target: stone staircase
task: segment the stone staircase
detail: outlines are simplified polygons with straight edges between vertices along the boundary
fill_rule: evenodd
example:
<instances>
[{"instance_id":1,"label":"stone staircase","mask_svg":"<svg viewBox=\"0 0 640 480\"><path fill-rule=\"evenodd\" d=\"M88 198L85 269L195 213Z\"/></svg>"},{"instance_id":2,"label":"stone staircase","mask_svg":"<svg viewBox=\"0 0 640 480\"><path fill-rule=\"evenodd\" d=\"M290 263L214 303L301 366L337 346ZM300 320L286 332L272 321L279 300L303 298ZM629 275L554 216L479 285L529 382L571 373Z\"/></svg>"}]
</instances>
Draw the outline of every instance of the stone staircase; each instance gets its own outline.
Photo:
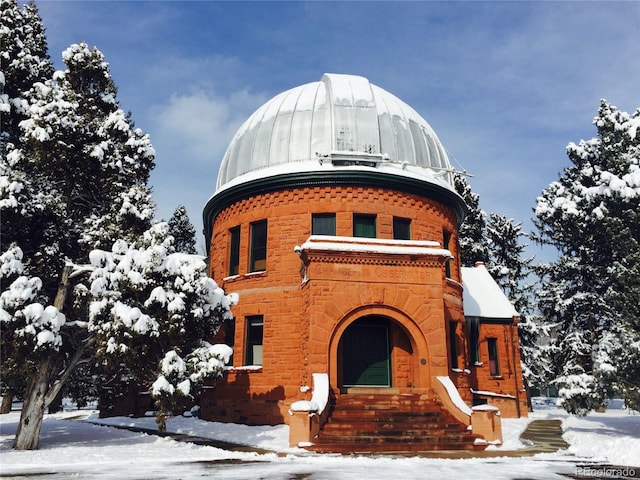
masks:
<instances>
[{"instance_id":1,"label":"stone staircase","mask_svg":"<svg viewBox=\"0 0 640 480\"><path fill-rule=\"evenodd\" d=\"M487 445L475 445L474 441L478 436L471 433L467 426L457 421L437 400L429 399L426 395L402 394L343 394L335 397L330 408L329 417L313 444L308 449L316 452L333 453L413 452L441 450L483 450Z\"/></svg>"}]
</instances>

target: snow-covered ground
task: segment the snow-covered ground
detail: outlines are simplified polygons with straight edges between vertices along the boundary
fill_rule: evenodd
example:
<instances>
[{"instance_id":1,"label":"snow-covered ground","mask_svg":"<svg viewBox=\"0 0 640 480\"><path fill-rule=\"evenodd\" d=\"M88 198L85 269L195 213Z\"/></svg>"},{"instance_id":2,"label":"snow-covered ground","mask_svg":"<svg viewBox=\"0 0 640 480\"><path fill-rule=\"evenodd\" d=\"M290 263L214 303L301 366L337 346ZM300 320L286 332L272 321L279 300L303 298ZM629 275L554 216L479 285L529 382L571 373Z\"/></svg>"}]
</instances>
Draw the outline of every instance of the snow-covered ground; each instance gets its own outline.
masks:
<instances>
[{"instance_id":1,"label":"snow-covered ground","mask_svg":"<svg viewBox=\"0 0 640 480\"><path fill-rule=\"evenodd\" d=\"M168 423L168 431L269 449L272 453L227 450L104 426L96 423L152 429L156 427L153 418L134 419L123 417L99 419L95 410L70 410L45 417L38 451L13 451L11 447L19 416L18 410L0 417L0 476L47 479L77 478L82 479L183 479L213 476L228 479L377 479L473 478L477 480L523 479L610 478L626 478L612 475L614 470L602 470L602 465L634 466L635 476L640 479L640 414L616 408L582 418L569 415L551 405L538 401L538 409L526 419L503 419L504 444L498 451L514 450L526 447L518 437L532 419L557 417L563 421L564 437L570 445L569 450L529 457L505 457L462 459L438 459L384 455L362 456L319 455L288 447L288 426L250 427L240 425L205 422L193 417L171 418Z\"/></svg>"}]
</instances>

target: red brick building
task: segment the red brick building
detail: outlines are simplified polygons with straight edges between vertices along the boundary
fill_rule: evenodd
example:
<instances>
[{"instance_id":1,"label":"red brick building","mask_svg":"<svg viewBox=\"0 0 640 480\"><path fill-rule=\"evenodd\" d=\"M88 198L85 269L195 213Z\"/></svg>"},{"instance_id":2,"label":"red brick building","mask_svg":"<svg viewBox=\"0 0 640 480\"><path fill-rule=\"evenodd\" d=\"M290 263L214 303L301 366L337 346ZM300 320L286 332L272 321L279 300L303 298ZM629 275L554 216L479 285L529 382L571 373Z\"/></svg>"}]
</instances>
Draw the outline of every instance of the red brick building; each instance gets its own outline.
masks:
<instances>
[{"instance_id":1,"label":"red brick building","mask_svg":"<svg viewBox=\"0 0 640 480\"><path fill-rule=\"evenodd\" d=\"M488 310L472 309L465 320L467 296L463 293L464 275L459 263L458 230L467 208L452 186L452 169L443 146L428 123L408 105L360 76L325 74L321 80L283 92L258 109L237 132L220 166L216 190L203 211L210 258L210 275L228 292L238 292L241 301L234 309L235 320L226 324L218 339L234 347L232 364L224 376L201 400L201 416L206 419L251 424L290 423L292 403L311 399L312 374L325 374L333 404L350 399L377 401L384 395L437 401L443 411L448 409L438 377L451 379L466 402L497 404L506 415L525 414L515 311L501 308L498 317L482 317ZM493 280L474 278L468 288L483 293L479 285ZM477 304L495 303L495 289L491 296L478 299ZM420 401L411 408L422 409Z\"/></svg>"}]
</instances>

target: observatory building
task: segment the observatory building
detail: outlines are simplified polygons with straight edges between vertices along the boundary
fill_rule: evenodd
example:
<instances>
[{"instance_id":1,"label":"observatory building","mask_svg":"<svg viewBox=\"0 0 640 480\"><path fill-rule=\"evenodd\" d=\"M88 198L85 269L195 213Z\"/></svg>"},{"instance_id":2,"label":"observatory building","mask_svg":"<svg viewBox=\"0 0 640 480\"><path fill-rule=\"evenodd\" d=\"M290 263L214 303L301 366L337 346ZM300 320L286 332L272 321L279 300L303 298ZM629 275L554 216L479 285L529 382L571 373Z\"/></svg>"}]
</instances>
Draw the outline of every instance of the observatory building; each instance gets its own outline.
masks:
<instances>
[{"instance_id":1,"label":"observatory building","mask_svg":"<svg viewBox=\"0 0 640 480\"><path fill-rule=\"evenodd\" d=\"M459 262L458 229L466 214L466 205L453 186L453 171L444 148L432 128L413 108L361 76L325 74L320 80L285 91L264 104L241 126L230 144L220 166L215 191L204 208L204 224L210 262L210 274L225 291L239 293L240 301L233 309L234 319L224 325L217 340L232 346L234 354L226 373L201 397L201 418L254 425L288 423L297 432L310 422L310 442L327 451L340 451L339 443L360 442L368 429L374 449L386 450L394 442L424 446L429 430L440 432L440 448L472 448L481 432L467 429L476 411L488 418L499 408L503 416L526 415L517 330L518 314L482 265L463 269ZM448 437L434 426L410 437L385 436L382 426L354 427L364 410L437 413L445 424L460 423L459 435ZM409 430L400 424L392 431Z\"/></svg>"}]
</instances>

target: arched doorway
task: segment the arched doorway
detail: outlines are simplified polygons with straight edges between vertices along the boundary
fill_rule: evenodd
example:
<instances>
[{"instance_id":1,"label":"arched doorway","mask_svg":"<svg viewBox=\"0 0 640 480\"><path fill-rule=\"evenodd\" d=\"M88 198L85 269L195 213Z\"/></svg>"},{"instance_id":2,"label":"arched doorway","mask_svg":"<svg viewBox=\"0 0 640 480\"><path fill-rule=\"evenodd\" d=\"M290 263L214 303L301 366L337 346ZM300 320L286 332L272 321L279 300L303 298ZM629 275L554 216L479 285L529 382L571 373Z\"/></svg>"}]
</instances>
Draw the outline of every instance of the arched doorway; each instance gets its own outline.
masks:
<instances>
[{"instance_id":1,"label":"arched doorway","mask_svg":"<svg viewBox=\"0 0 640 480\"><path fill-rule=\"evenodd\" d=\"M430 385L430 375L429 349L423 333L413 320L396 309L382 305L369 305L355 309L344 316L336 326L329 344L329 364L330 382L345 393L349 390L367 386L377 388L390 388L405 393L428 389ZM369 375L369 367L373 367L373 374ZM363 370L367 375L360 379ZM388 367L388 377L384 372ZM378 377L376 380L368 377ZM345 367L347 375L345 380Z\"/></svg>"},{"instance_id":2,"label":"arched doorway","mask_svg":"<svg viewBox=\"0 0 640 480\"><path fill-rule=\"evenodd\" d=\"M392 387L391 346L389 320L379 316L367 316L356 321L347 327L340 340L339 353L341 357L342 375L342 387Z\"/></svg>"}]
</instances>

